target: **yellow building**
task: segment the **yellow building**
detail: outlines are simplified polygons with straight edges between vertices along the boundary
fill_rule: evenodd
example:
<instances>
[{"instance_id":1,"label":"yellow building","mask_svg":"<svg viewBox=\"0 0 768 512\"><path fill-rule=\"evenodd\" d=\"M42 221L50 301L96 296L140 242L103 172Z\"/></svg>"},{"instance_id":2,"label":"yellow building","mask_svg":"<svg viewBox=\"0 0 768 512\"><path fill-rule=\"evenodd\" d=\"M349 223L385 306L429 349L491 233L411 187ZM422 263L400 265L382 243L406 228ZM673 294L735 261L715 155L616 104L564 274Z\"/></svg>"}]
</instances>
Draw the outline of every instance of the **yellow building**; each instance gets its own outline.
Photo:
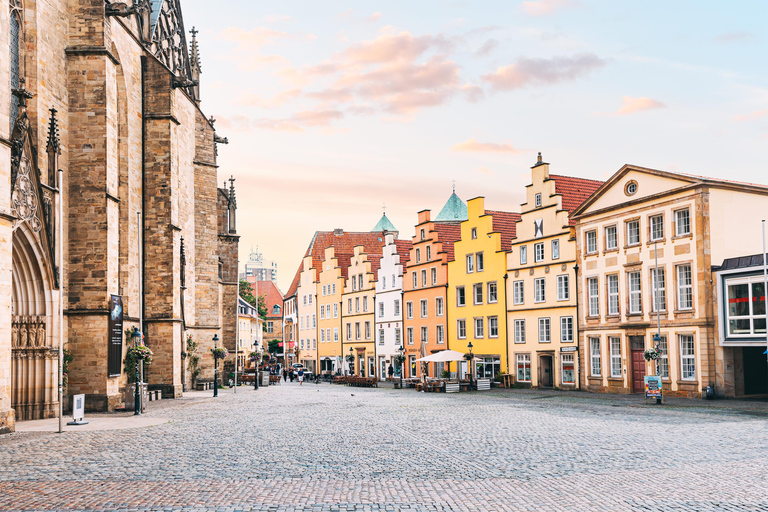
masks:
<instances>
[{"instance_id":1,"label":"yellow building","mask_svg":"<svg viewBox=\"0 0 768 512\"><path fill-rule=\"evenodd\" d=\"M317 289L316 272L313 266L312 255L304 257L297 290L298 334L295 340L289 340L287 346L284 344L285 353L289 355L285 362L286 366L295 363L303 363L308 370L316 366L314 362L317 358Z\"/></svg>"},{"instance_id":2,"label":"yellow building","mask_svg":"<svg viewBox=\"0 0 768 512\"><path fill-rule=\"evenodd\" d=\"M367 254L362 246L356 246L348 265L346 284L342 298L343 351L345 357L353 355L353 361L348 361L349 371L359 376L366 377L376 377L374 326L375 328L375 286L377 278L377 271L380 265L381 253Z\"/></svg>"},{"instance_id":3,"label":"yellow building","mask_svg":"<svg viewBox=\"0 0 768 512\"><path fill-rule=\"evenodd\" d=\"M575 228L568 215L602 184L598 181L549 174L549 164L543 162L539 153L538 162L532 169L532 183L526 187L526 202L521 205L521 219L517 226L517 238L513 240L507 258L507 309L510 365L517 384L543 388L559 387L566 388L578 388L578 369L576 267L576 251Z\"/></svg>"},{"instance_id":4,"label":"yellow building","mask_svg":"<svg viewBox=\"0 0 768 512\"><path fill-rule=\"evenodd\" d=\"M448 291L447 295L448 317L448 348L463 353L467 353L471 342L475 365L472 375L476 378L494 378L495 374L508 372L506 309L505 303L506 253L515 235L516 224L520 218L518 213L485 210L483 196L467 201L467 219L461 223L461 238L454 243L454 259L448 262ZM465 377L467 369L465 362L460 362L459 377Z\"/></svg>"},{"instance_id":5,"label":"yellow building","mask_svg":"<svg viewBox=\"0 0 768 512\"><path fill-rule=\"evenodd\" d=\"M321 373L334 373L342 368L341 319L340 307L344 283L344 278L342 274L342 268L336 255L335 248L331 246L325 249L323 259L319 266L318 289L318 348L319 368Z\"/></svg>"}]
</instances>

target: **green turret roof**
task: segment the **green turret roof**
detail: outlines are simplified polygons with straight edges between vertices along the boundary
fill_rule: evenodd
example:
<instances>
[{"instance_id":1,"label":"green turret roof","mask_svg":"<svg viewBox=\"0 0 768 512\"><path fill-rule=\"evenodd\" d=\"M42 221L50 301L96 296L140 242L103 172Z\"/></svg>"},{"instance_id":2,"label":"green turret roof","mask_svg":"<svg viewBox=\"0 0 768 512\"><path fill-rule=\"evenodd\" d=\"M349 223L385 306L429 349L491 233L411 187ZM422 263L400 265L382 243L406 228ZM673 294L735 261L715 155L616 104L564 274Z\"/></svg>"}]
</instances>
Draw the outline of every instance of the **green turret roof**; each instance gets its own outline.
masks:
<instances>
[{"instance_id":1,"label":"green turret roof","mask_svg":"<svg viewBox=\"0 0 768 512\"><path fill-rule=\"evenodd\" d=\"M376 225L371 231L373 232L382 231L397 231L396 227L392 224L390 220L386 217L386 213L384 213L381 218Z\"/></svg>"},{"instance_id":2,"label":"green turret roof","mask_svg":"<svg viewBox=\"0 0 768 512\"><path fill-rule=\"evenodd\" d=\"M438 215L434 220L437 221L463 221L468 220L467 205L456 195L454 191Z\"/></svg>"}]
</instances>

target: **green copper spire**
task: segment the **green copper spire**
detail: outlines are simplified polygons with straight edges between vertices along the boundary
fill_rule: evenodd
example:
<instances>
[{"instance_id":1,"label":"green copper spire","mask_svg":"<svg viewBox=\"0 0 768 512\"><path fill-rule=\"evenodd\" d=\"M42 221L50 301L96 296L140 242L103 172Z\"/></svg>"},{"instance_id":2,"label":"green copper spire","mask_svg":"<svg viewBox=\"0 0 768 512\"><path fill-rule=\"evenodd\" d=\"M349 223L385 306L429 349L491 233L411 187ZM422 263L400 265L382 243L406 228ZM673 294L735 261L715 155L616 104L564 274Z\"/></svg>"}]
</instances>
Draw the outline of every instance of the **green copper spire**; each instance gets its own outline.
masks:
<instances>
[{"instance_id":1,"label":"green copper spire","mask_svg":"<svg viewBox=\"0 0 768 512\"><path fill-rule=\"evenodd\" d=\"M438 215L434 220L438 222L441 221L445 222L450 221L458 222L467 220L468 218L467 206L456 194L454 189L454 191Z\"/></svg>"},{"instance_id":2,"label":"green copper spire","mask_svg":"<svg viewBox=\"0 0 768 512\"><path fill-rule=\"evenodd\" d=\"M376 225L372 230L373 232L382 231L391 231L395 232L397 229L386 216L386 213L384 213L381 218Z\"/></svg>"}]
</instances>

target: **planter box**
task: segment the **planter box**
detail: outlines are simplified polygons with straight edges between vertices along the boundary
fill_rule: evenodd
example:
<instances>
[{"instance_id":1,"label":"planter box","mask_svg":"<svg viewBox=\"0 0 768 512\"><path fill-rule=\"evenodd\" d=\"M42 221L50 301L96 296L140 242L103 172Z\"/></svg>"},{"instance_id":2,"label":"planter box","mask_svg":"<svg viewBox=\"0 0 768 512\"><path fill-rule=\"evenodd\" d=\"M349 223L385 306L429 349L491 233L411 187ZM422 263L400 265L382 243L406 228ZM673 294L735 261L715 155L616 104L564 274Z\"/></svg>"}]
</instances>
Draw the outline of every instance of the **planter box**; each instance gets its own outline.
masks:
<instances>
[{"instance_id":1,"label":"planter box","mask_svg":"<svg viewBox=\"0 0 768 512\"><path fill-rule=\"evenodd\" d=\"M135 396L135 384L131 383L126 385L125 390L125 410L135 410L135 404L134 400ZM141 406L142 404L142 412L146 412L147 403L149 399L147 391L147 385L143 384L141 389L142 397Z\"/></svg>"},{"instance_id":2,"label":"planter box","mask_svg":"<svg viewBox=\"0 0 768 512\"><path fill-rule=\"evenodd\" d=\"M457 393L460 391L460 387L459 383L446 383L445 386L445 392L448 393Z\"/></svg>"},{"instance_id":3,"label":"planter box","mask_svg":"<svg viewBox=\"0 0 768 512\"><path fill-rule=\"evenodd\" d=\"M490 379L478 379L476 382L476 387L477 391L490 390L491 384L491 383Z\"/></svg>"}]
</instances>

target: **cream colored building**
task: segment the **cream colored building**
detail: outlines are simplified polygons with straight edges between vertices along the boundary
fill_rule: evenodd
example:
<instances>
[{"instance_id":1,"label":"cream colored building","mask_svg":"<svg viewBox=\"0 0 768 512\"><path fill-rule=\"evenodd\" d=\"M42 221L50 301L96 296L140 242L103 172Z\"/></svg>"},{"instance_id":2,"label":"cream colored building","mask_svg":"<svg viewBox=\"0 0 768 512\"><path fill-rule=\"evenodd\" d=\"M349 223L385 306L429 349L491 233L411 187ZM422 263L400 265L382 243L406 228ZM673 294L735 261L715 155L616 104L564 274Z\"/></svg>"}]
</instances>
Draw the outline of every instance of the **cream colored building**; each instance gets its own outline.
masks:
<instances>
[{"instance_id":1,"label":"cream colored building","mask_svg":"<svg viewBox=\"0 0 768 512\"><path fill-rule=\"evenodd\" d=\"M737 183L625 165L574 213L580 273L579 292L579 322L582 371L586 389L621 393L642 392L644 375L655 374L655 366L644 361L643 350L654 346L653 336L659 332L663 354L660 366L664 392L668 395L699 397L704 387L713 386L716 395L734 396L738 369L735 355L743 356L741 347L765 336L765 328L748 314L749 336L718 336L718 310L730 303L718 299L712 270L732 258L759 253L762 249L759 212L768 210L768 187ZM764 309L764 293L754 287L758 294L750 300L761 301ZM761 365L765 373L765 355Z\"/></svg>"},{"instance_id":2,"label":"cream colored building","mask_svg":"<svg viewBox=\"0 0 768 512\"><path fill-rule=\"evenodd\" d=\"M248 357L251 352L256 351L266 352L266 347L263 346L263 322L258 316L258 310L239 297L238 304L238 368L241 372L243 368L253 366Z\"/></svg>"},{"instance_id":3,"label":"cream colored building","mask_svg":"<svg viewBox=\"0 0 768 512\"><path fill-rule=\"evenodd\" d=\"M603 183L598 181L549 174L549 163L543 162L540 154L531 172L531 184L526 186L526 202L521 205L521 220L517 223L516 236L507 255L507 326L509 350L509 371L518 385L545 388L557 387L571 389L578 388L577 302L576 283L577 278L575 228L569 218L570 213Z\"/></svg>"}]
</instances>

